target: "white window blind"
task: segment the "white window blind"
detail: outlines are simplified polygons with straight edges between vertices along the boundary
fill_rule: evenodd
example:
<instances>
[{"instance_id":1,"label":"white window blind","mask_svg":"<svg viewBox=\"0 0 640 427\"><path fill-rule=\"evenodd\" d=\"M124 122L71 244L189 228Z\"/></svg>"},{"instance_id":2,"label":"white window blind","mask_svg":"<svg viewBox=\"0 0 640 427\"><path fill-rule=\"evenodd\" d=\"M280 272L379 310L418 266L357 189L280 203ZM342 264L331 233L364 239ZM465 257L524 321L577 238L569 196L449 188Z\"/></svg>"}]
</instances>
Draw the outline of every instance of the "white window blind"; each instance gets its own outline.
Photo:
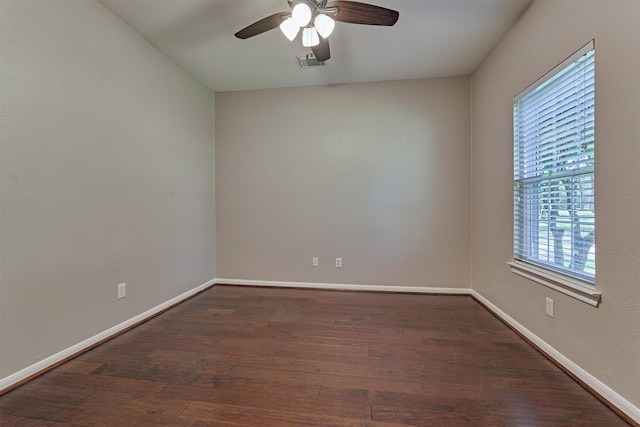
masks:
<instances>
[{"instance_id":1,"label":"white window blind","mask_svg":"<svg viewBox=\"0 0 640 427\"><path fill-rule=\"evenodd\" d=\"M595 283L595 222L594 199L595 51L592 41L514 98L514 260L536 265L591 284Z\"/></svg>"}]
</instances>

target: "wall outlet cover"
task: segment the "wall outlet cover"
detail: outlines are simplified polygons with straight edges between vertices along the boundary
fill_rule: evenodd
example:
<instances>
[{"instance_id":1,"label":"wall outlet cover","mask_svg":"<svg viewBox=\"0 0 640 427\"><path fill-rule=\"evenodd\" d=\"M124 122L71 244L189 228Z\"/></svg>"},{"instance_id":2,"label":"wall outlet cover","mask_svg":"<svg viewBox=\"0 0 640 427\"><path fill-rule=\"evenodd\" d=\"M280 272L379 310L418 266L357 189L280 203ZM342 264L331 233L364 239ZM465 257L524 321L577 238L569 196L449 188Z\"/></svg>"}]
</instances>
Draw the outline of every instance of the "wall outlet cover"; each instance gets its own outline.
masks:
<instances>
[{"instance_id":1,"label":"wall outlet cover","mask_svg":"<svg viewBox=\"0 0 640 427\"><path fill-rule=\"evenodd\" d=\"M550 298L547 297L546 300L545 312L548 316L553 318L554 316L554 300Z\"/></svg>"}]
</instances>

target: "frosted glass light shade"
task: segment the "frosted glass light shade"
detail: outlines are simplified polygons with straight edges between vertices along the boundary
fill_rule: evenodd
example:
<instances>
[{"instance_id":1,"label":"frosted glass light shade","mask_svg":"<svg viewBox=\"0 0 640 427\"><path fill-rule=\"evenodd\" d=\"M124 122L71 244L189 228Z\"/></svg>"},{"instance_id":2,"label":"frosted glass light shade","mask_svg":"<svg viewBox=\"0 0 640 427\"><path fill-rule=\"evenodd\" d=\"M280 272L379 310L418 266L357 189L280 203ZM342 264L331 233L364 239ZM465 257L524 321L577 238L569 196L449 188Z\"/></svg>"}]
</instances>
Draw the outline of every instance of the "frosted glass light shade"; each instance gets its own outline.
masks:
<instances>
[{"instance_id":1,"label":"frosted glass light shade","mask_svg":"<svg viewBox=\"0 0 640 427\"><path fill-rule=\"evenodd\" d=\"M304 47L311 47L315 46L319 44L319 37L318 33L314 27L304 28L302 36L302 43Z\"/></svg>"},{"instance_id":2,"label":"frosted glass light shade","mask_svg":"<svg viewBox=\"0 0 640 427\"><path fill-rule=\"evenodd\" d=\"M299 31L300 27L294 20L291 16L280 24L280 28L284 35L291 41L295 39Z\"/></svg>"},{"instance_id":3,"label":"frosted glass light shade","mask_svg":"<svg viewBox=\"0 0 640 427\"><path fill-rule=\"evenodd\" d=\"M320 36L324 38L328 38L333 31L335 27L335 21L330 17L326 15L322 14L318 14L314 21L314 25L318 32Z\"/></svg>"},{"instance_id":4,"label":"frosted glass light shade","mask_svg":"<svg viewBox=\"0 0 640 427\"><path fill-rule=\"evenodd\" d=\"M298 3L293 7L292 12L292 16L293 20L297 23L299 27L304 27L310 23L312 16L312 12L310 7L305 3Z\"/></svg>"}]
</instances>

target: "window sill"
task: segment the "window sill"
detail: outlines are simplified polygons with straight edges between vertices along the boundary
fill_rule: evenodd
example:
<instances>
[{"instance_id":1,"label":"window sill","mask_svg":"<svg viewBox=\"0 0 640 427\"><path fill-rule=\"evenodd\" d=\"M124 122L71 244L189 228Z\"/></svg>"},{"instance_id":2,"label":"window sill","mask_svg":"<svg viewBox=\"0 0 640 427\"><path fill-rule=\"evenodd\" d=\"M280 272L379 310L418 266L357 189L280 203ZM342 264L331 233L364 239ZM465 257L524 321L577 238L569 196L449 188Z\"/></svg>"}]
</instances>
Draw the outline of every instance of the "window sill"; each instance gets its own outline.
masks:
<instances>
[{"instance_id":1,"label":"window sill","mask_svg":"<svg viewBox=\"0 0 640 427\"><path fill-rule=\"evenodd\" d=\"M518 261L511 261L506 264L509 264L513 273L543 285L593 306L598 307L601 297L601 293L591 286L581 284L579 281L561 276L547 270Z\"/></svg>"}]
</instances>

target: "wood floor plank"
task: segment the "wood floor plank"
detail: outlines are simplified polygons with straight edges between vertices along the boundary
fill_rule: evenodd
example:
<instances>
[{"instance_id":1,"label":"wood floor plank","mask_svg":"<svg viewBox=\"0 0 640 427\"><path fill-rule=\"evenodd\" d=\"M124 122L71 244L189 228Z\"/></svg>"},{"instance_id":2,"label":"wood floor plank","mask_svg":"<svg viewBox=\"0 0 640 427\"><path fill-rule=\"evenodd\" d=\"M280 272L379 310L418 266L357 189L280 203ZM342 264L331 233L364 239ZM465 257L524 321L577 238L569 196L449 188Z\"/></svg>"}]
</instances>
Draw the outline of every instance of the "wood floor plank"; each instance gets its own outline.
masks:
<instances>
[{"instance_id":1,"label":"wood floor plank","mask_svg":"<svg viewBox=\"0 0 640 427\"><path fill-rule=\"evenodd\" d=\"M629 425L468 296L416 295L220 286L215 286L170 310L0 397L0 426L175 426L179 427L242 426L366 426L370 427L427 426L514 426L549 427L600 426L615 427Z\"/></svg>"},{"instance_id":2,"label":"wood floor plank","mask_svg":"<svg viewBox=\"0 0 640 427\"><path fill-rule=\"evenodd\" d=\"M271 378L275 377L293 382L351 388L355 388L359 387L367 389L397 391L405 391L419 393L420 387L417 382L395 380L391 380L345 375L320 374L304 372L284 371L285 370L276 371L269 369L263 369L242 367L238 367L233 370L233 374L245 377L260 378Z\"/></svg>"},{"instance_id":3,"label":"wood floor plank","mask_svg":"<svg viewBox=\"0 0 640 427\"><path fill-rule=\"evenodd\" d=\"M0 416L0 422L4 423L4 414L16 415L21 417L34 419L39 421L62 422L67 422L71 420L75 414L74 410L76 406L69 403L33 397L27 400L23 399L17 399L11 400L2 404L2 416Z\"/></svg>"},{"instance_id":4,"label":"wood floor plank","mask_svg":"<svg viewBox=\"0 0 640 427\"><path fill-rule=\"evenodd\" d=\"M369 420L355 420L351 418L340 418L329 414L319 415L297 411L290 412L252 408L215 403L193 402L184 412L182 417L186 418L219 421L231 421L243 426L286 427L305 426L362 427L406 427L406 424L386 423L373 422Z\"/></svg>"},{"instance_id":5,"label":"wood floor plank","mask_svg":"<svg viewBox=\"0 0 640 427\"><path fill-rule=\"evenodd\" d=\"M212 388L170 385L160 396L164 398L178 398L182 396L192 401L201 402L214 402L227 405L247 407L246 408L317 415L332 414L345 418L350 418L356 420L370 420L370 410L368 404L339 401L318 401L318 386L311 392L300 393L300 389L279 388L277 384L268 388L255 390L223 390Z\"/></svg>"},{"instance_id":6,"label":"wood floor plank","mask_svg":"<svg viewBox=\"0 0 640 427\"><path fill-rule=\"evenodd\" d=\"M129 414L140 415L156 415L164 417L175 417L179 416L190 402L182 399L170 399L158 397L157 395L132 395L128 393L104 391L97 391L83 402L82 407L84 413L90 413L106 408L113 408Z\"/></svg>"},{"instance_id":7,"label":"wood floor plank","mask_svg":"<svg viewBox=\"0 0 640 427\"><path fill-rule=\"evenodd\" d=\"M40 420L33 418L18 416L10 414L4 413L0 417L0 425L6 426L19 427L55 427L68 426L69 424L61 422L57 422Z\"/></svg>"},{"instance_id":8,"label":"wood floor plank","mask_svg":"<svg viewBox=\"0 0 640 427\"><path fill-rule=\"evenodd\" d=\"M403 362L394 360L388 360L380 361L373 358L366 359L358 365L347 361L328 361L304 359L272 358L242 357L229 362L237 366L276 370L293 371L314 374L353 377L392 381L414 382L424 367L424 363L416 361Z\"/></svg>"}]
</instances>

